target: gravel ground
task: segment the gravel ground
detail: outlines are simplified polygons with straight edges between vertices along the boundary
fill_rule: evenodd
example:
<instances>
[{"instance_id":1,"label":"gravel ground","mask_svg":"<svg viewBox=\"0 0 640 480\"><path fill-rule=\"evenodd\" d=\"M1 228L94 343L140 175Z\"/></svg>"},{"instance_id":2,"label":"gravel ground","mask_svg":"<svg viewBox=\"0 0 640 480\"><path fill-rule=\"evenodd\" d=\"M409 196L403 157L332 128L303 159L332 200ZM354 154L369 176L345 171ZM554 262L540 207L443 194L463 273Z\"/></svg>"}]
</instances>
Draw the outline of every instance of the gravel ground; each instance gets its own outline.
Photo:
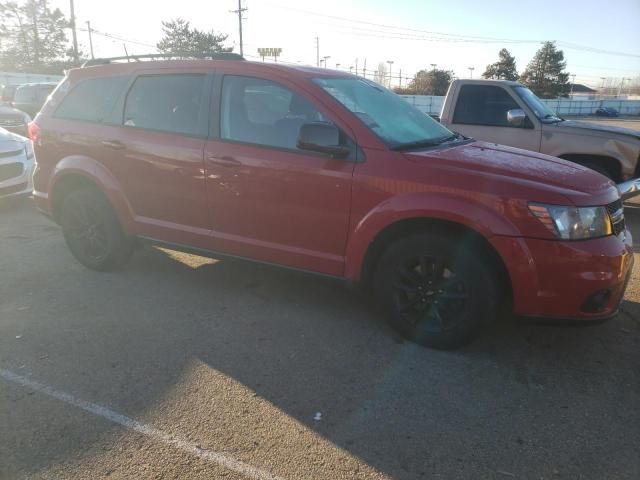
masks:
<instances>
[{"instance_id":1,"label":"gravel ground","mask_svg":"<svg viewBox=\"0 0 640 480\"><path fill-rule=\"evenodd\" d=\"M58 228L34 211L29 201L1 203L0 209L0 478L141 478L421 479L640 479L640 272L633 276L620 314L613 320L597 326L574 328L503 321L491 327L479 341L457 352L437 352L404 342L391 333L367 299L331 280L238 261L218 261L146 247L121 272L102 274L86 270L70 257ZM628 217L640 240L640 214L629 209Z\"/></svg>"}]
</instances>

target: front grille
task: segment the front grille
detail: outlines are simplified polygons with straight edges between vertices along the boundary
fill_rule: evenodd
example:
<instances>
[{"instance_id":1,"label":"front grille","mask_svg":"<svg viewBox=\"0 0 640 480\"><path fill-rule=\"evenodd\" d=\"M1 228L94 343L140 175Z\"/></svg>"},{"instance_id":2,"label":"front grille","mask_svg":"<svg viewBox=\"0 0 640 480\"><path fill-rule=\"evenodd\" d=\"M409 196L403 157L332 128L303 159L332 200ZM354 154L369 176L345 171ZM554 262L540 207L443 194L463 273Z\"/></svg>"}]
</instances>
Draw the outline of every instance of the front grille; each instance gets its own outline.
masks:
<instances>
[{"instance_id":1,"label":"front grille","mask_svg":"<svg viewBox=\"0 0 640 480\"><path fill-rule=\"evenodd\" d=\"M0 182L13 178L20 176L24 171L24 167L22 163L9 163L11 164L0 165Z\"/></svg>"},{"instance_id":2,"label":"front grille","mask_svg":"<svg viewBox=\"0 0 640 480\"><path fill-rule=\"evenodd\" d=\"M4 196L23 191L27 188L28 184L29 183L26 182L16 185L10 187L0 188L0 197Z\"/></svg>"},{"instance_id":3,"label":"front grille","mask_svg":"<svg viewBox=\"0 0 640 480\"><path fill-rule=\"evenodd\" d=\"M9 151L5 152L0 152L0 158L7 158L17 156L25 153L24 149L20 149L20 150Z\"/></svg>"},{"instance_id":4,"label":"front grille","mask_svg":"<svg viewBox=\"0 0 640 480\"><path fill-rule=\"evenodd\" d=\"M617 236L621 233L624 232L626 227L624 214L623 203L620 199L608 205L607 204L606 208L611 220L613 229L613 234Z\"/></svg>"}]
</instances>

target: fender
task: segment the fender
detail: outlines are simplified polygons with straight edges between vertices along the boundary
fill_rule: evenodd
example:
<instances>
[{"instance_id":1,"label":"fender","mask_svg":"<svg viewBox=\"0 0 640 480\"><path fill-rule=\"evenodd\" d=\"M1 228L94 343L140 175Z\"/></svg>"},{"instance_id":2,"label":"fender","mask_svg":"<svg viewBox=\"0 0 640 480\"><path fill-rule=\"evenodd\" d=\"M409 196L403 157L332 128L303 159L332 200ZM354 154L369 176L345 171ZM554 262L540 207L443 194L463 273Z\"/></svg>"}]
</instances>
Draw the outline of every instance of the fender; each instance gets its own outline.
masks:
<instances>
[{"instance_id":1,"label":"fender","mask_svg":"<svg viewBox=\"0 0 640 480\"><path fill-rule=\"evenodd\" d=\"M418 192L395 196L381 203L368 213L357 223L347 243L345 263L345 278L354 281L360 280L364 259L370 244L380 233L388 227L403 220L420 219L428 219L443 220L458 224L474 231L490 242L491 237L498 235L511 236L521 236L519 230L503 215L484 204L479 202L470 203L469 198L460 199L452 195L444 195L440 192L436 193L424 193Z\"/></svg>"},{"instance_id":2,"label":"fender","mask_svg":"<svg viewBox=\"0 0 640 480\"><path fill-rule=\"evenodd\" d=\"M98 188L107 198L113 207L121 224L126 231L130 231L133 229L134 219L133 211L119 183L116 179L102 164L90 157L78 155L72 155L64 158L57 163L51 175L48 188L48 192L50 192L49 204L52 212L56 201L54 197L56 192L55 185L62 180L72 175L82 177L95 184Z\"/></svg>"}]
</instances>

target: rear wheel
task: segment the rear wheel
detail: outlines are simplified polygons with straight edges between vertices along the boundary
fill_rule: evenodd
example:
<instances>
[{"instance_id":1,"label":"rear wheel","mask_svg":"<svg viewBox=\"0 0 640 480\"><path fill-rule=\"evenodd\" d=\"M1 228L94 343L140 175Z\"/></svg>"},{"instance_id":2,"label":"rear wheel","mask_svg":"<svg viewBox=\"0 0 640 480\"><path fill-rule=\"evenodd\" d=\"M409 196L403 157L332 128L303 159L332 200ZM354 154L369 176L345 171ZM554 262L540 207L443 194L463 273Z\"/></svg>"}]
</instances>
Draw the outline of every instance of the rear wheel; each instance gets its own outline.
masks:
<instances>
[{"instance_id":1,"label":"rear wheel","mask_svg":"<svg viewBox=\"0 0 640 480\"><path fill-rule=\"evenodd\" d=\"M94 188L88 187L83 187L69 193L64 199L60 218L60 222L67 245L76 259L88 268L101 271L111 270L121 265L129 258L134 246L133 241L125 235L121 228L115 213L108 201L101 192Z\"/></svg>"},{"instance_id":2,"label":"rear wheel","mask_svg":"<svg viewBox=\"0 0 640 480\"><path fill-rule=\"evenodd\" d=\"M380 260L375 275L376 294L386 310L390 325L409 340L432 348L449 349L460 347L468 343L478 335L483 326L495 318L497 310L497 287L493 273L476 253L446 234L413 234L397 241L389 247Z\"/></svg>"}]
</instances>

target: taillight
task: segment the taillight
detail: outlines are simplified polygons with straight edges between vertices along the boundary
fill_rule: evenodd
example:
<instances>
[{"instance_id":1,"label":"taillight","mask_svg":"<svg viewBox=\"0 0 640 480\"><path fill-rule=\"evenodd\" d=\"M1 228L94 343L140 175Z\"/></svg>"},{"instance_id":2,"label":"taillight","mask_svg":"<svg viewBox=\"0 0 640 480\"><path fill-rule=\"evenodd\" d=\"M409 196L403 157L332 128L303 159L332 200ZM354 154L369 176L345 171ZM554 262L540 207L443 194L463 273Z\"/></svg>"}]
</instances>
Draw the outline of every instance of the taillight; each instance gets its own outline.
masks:
<instances>
[{"instance_id":1,"label":"taillight","mask_svg":"<svg viewBox=\"0 0 640 480\"><path fill-rule=\"evenodd\" d=\"M40 136L40 130L41 130L37 123L34 121L32 121L28 123L28 133L29 137L32 141L32 142L36 143Z\"/></svg>"}]
</instances>

